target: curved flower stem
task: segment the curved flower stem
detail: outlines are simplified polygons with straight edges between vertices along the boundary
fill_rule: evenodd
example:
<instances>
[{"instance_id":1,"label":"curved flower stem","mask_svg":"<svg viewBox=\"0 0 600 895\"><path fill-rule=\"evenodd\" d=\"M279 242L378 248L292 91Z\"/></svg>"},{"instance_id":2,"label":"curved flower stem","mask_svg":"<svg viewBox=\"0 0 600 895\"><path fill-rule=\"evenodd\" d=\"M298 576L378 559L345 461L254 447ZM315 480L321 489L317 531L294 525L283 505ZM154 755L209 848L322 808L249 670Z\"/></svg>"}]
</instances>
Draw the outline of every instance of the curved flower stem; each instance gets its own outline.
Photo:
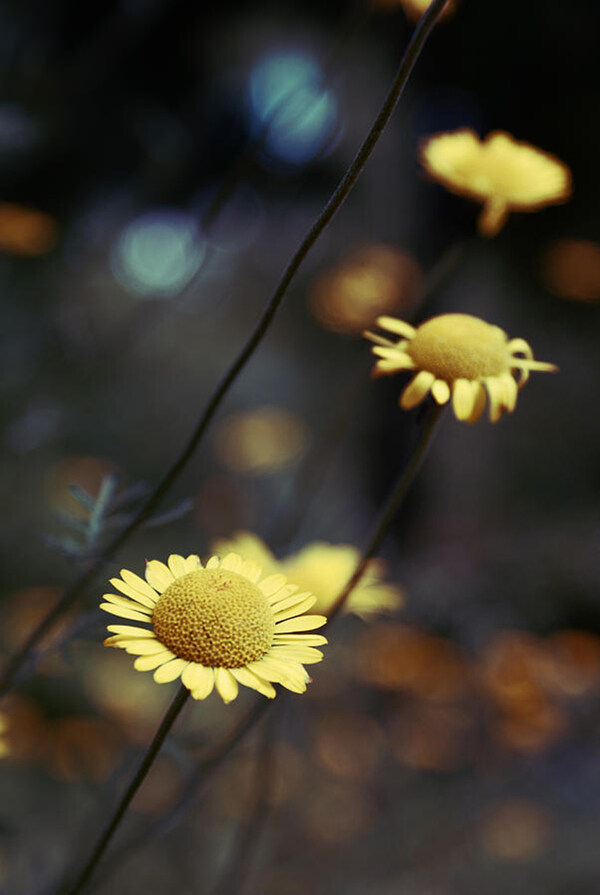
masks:
<instances>
[{"instance_id":1,"label":"curved flower stem","mask_svg":"<svg viewBox=\"0 0 600 895\"><path fill-rule=\"evenodd\" d=\"M113 855L111 860L101 873L95 877L92 887L106 881L123 861L127 860L137 849L168 834L172 829L176 827L191 806L196 802L200 788L210 779L211 775L264 716L274 703L266 698L257 700L251 710L238 721L230 732L208 752L189 776L181 796L172 808L164 815L142 830L131 835Z\"/></svg>"},{"instance_id":2,"label":"curved flower stem","mask_svg":"<svg viewBox=\"0 0 600 895\"><path fill-rule=\"evenodd\" d=\"M152 513L170 489L195 452L221 403L267 332L295 275L306 257L347 197L367 162L392 114L424 45L441 12L446 0L434 0L419 21L405 52L380 111L352 162L331 196L290 260L252 333L222 378L206 405L190 438L129 524L116 536L65 593L59 602L30 635L26 642L9 661L0 679L0 696L7 691L41 639L83 592L99 571L115 554Z\"/></svg>"},{"instance_id":3,"label":"curved flower stem","mask_svg":"<svg viewBox=\"0 0 600 895\"><path fill-rule=\"evenodd\" d=\"M399 476L383 508L367 545L353 574L329 611L327 625L329 625L339 613L353 590L363 576L369 563L379 548L417 473L425 457L446 405L435 404L431 398L424 411L420 436L407 464Z\"/></svg>"},{"instance_id":4,"label":"curved flower stem","mask_svg":"<svg viewBox=\"0 0 600 895\"><path fill-rule=\"evenodd\" d=\"M134 797L147 775L166 737L190 695L190 691L185 686L181 685L166 713L135 774L129 784L113 814L98 838L84 866L73 883L66 882L59 889L60 895L76 895L83 889L103 855Z\"/></svg>"}]
</instances>

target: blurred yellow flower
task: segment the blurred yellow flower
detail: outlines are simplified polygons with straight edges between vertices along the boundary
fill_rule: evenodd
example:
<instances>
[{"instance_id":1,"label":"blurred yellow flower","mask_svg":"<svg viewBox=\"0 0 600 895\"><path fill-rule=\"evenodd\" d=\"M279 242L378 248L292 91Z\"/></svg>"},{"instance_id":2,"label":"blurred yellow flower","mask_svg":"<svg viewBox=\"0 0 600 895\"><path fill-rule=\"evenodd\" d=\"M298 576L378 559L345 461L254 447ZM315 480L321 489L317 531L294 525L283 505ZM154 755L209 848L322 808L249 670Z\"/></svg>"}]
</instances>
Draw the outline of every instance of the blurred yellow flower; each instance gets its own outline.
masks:
<instances>
[{"instance_id":1,"label":"blurred yellow flower","mask_svg":"<svg viewBox=\"0 0 600 895\"><path fill-rule=\"evenodd\" d=\"M408 18L414 21L418 21L431 4L433 0L374 0L375 6L386 7L393 7L402 6ZM444 18L455 11L455 0L448 0L443 9L440 15L440 19Z\"/></svg>"},{"instance_id":2,"label":"blurred yellow flower","mask_svg":"<svg viewBox=\"0 0 600 895\"><path fill-rule=\"evenodd\" d=\"M452 132L436 134L423 142L420 149L420 161L432 177L442 183L449 191L483 202L483 209L478 220L478 229L484 236L493 236L498 233L511 211L533 211L549 205L566 201L572 195L571 171L561 160L527 143L515 140L510 134L500 131L493 131L482 141L474 131L465 128Z\"/></svg>"},{"instance_id":3,"label":"blurred yellow flower","mask_svg":"<svg viewBox=\"0 0 600 895\"><path fill-rule=\"evenodd\" d=\"M230 540L218 541L211 546L215 553L224 553L233 550L251 558L265 569L274 572L278 571L295 581L304 589L312 591L316 598L315 609L326 616L352 575L360 559L360 552L353 545L335 545L324 542L313 542L285 560L278 561L261 540L248 532L240 532ZM356 614L366 620L380 611L393 611L403 605L404 599L402 590L397 586L385 583L381 580L384 573L383 561L374 559L369 564L363 577L351 593L344 607L344 612Z\"/></svg>"},{"instance_id":4,"label":"blurred yellow flower","mask_svg":"<svg viewBox=\"0 0 600 895\"><path fill-rule=\"evenodd\" d=\"M323 636L310 633L327 622L323 616L303 614L317 602L315 597L288 583L284 574L276 573L264 578L257 563L230 552L223 560L213 556L203 568L198 556L171 555L166 565L156 560L147 562L145 580L125 569L110 582L120 594L105 594L100 608L111 614L150 626L108 625L110 636L104 645L120 648L137 657L133 666L140 671L154 670L154 678L159 684L180 678L195 699L205 699L215 688L225 703L236 699L240 683L272 699L276 694L273 681L296 693L304 693L309 678L303 665L321 661L323 654L316 647L327 642Z\"/></svg>"},{"instance_id":5,"label":"blurred yellow flower","mask_svg":"<svg viewBox=\"0 0 600 895\"><path fill-rule=\"evenodd\" d=\"M415 328L403 321L390 317L380 317L377 322L380 327L398 338L389 338L370 333L365 334L375 345L372 350L379 357L374 370L375 375L391 375L404 370L415 371L416 375L401 393L400 406L408 410L420 404L430 392L438 404L445 404L451 399L456 418L472 423L477 421L486 406L486 390L489 397L489 415L492 422L498 421L503 411L512 412L516 404L517 392L526 382L532 370L552 372L558 370L555 365L534 360L532 351L527 342L519 338L510 340L503 330L476 317L465 314L444 314L429 319ZM519 379L513 377L516 369Z\"/></svg>"}]
</instances>

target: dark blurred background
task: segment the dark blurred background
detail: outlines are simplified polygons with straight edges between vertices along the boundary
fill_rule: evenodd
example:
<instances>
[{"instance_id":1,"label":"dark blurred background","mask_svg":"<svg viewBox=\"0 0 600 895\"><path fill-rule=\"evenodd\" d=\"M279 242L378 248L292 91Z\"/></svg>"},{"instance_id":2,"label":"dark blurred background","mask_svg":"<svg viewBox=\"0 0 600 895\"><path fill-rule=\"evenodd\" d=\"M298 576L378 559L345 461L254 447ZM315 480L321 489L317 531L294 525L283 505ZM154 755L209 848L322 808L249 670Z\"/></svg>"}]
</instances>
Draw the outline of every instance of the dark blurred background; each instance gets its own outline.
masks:
<instances>
[{"instance_id":1,"label":"dark blurred background","mask_svg":"<svg viewBox=\"0 0 600 895\"><path fill-rule=\"evenodd\" d=\"M308 693L278 715L266 817L251 795L261 734L240 747L190 814L156 845L136 852L99 891L160 894L175 890L298 895L505 895L592 895L600 872L600 632L597 415L600 231L599 6L589 0L465 0L435 28L392 121L348 200L302 267L270 332L227 399L205 442L161 508L167 515L133 538L105 576L124 566L140 573L145 557L165 558L170 552L208 554L215 539L253 530L282 558L314 540L361 545L414 437L417 415L397 409L402 379L370 381L371 354L360 334L382 312L417 321L446 310L473 313L528 341L539 358L560 365L560 376L533 375L512 416L470 428L448 417L386 546L387 579L405 589L405 607L372 623L343 618ZM0 103L1 462L2 644L8 656L161 474L189 434L226 365L245 340L289 258L346 168L376 113L415 24L400 2L204 4L171 0L5 2L0 5L2 96ZM173 691L134 671L128 657L101 650L104 624L96 610L101 584L48 641L40 668L0 705L7 725L0 776L0 875L7 893L37 893L75 855L99 823ZM506 131L560 157L572 169L575 188L569 203L532 214L513 214L496 240L475 237L476 206L428 180L417 161L418 142L426 135L463 126ZM207 703L191 706L127 821L136 830L171 809L201 748L221 736L240 707ZM239 828L258 832L241 880L226 882ZM96 530L71 485L96 498L104 484L111 510Z\"/></svg>"}]
</instances>

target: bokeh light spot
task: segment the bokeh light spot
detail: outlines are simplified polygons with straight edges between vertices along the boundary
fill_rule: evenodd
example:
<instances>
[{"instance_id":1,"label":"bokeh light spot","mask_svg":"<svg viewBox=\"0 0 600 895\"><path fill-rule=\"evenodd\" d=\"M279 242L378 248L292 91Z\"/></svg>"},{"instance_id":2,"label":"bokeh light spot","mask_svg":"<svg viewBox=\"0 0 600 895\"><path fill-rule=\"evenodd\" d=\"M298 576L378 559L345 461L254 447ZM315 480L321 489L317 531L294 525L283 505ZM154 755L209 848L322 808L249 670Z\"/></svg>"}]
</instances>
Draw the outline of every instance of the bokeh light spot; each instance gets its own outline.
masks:
<instances>
[{"instance_id":1,"label":"bokeh light spot","mask_svg":"<svg viewBox=\"0 0 600 895\"><path fill-rule=\"evenodd\" d=\"M230 471L245 475L262 475L276 473L290 464L298 457L306 445L308 434L305 424L290 412L282 408L266 406L250 411L242 412L226 418L217 429L215 436L215 451L221 464Z\"/></svg>"},{"instance_id":2,"label":"bokeh light spot","mask_svg":"<svg viewBox=\"0 0 600 895\"><path fill-rule=\"evenodd\" d=\"M351 335L361 335L364 330L374 325L377 317L386 314L397 314L406 315L414 311L422 282L421 270L417 261L407 253L385 244L373 244L362 246L348 254L337 266L323 274L314 284L309 300L310 308L317 321L326 328L335 332Z\"/></svg>"},{"instance_id":3,"label":"bokeh light spot","mask_svg":"<svg viewBox=\"0 0 600 895\"><path fill-rule=\"evenodd\" d=\"M577 301L600 301L600 244L585 240L569 239L557 239L548 245L542 255L540 261L542 278L547 289L560 297Z\"/></svg>"},{"instance_id":4,"label":"bokeh light spot","mask_svg":"<svg viewBox=\"0 0 600 895\"><path fill-rule=\"evenodd\" d=\"M333 137L338 117L337 101L333 93L322 86L323 75L316 61L308 53L298 52L273 51L261 57L255 64L250 75L248 94L249 113L253 130L259 131L268 126L264 144L268 154L282 161L294 164L305 163L319 153Z\"/></svg>"},{"instance_id":5,"label":"bokeh light spot","mask_svg":"<svg viewBox=\"0 0 600 895\"><path fill-rule=\"evenodd\" d=\"M205 245L200 239L197 223L191 215L181 212L160 210L149 212L133 220L121 231L111 251L111 265L114 275L128 290L145 297L154 298L167 297L181 290L199 270L205 255Z\"/></svg>"}]
</instances>

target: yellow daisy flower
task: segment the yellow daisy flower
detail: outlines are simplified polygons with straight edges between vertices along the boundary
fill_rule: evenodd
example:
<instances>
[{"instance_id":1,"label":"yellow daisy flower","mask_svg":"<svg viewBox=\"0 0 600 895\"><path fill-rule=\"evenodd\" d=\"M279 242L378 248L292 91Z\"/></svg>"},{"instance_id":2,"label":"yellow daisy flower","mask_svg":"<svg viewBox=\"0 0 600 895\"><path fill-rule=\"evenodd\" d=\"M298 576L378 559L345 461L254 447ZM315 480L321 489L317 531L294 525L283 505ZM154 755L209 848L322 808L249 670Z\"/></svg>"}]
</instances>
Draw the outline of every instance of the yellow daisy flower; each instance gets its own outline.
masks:
<instances>
[{"instance_id":1,"label":"yellow daisy flower","mask_svg":"<svg viewBox=\"0 0 600 895\"><path fill-rule=\"evenodd\" d=\"M436 134L423 142L420 149L420 161L432 177L442 183L449 191L483 202L483 209L478 220L478 230L485 236L495 236L504 224L510 211L534 211L551 204L563 203L571 196L572 182L570 170L561 160L527 143L515 140L510 134L500 131L493 131L482 141L474 131L465 128L452 132Z\"/></svg>"},{"instance_id":2,"label":"yellow daisy flower","mask_svg":"<svg viewBox=\"0 0 600 895\"><path fill-rule=\"evenodd\" d=\"M389 338L366 332L366 337L376 343L372 350L379 357L373 375L391 375L401 371L413 371L417 373L401 394L400 407L410 409L421 403L430 392L438 404L445 404L451 399L456 418L472 423L477 421L486 407L486 391L489 398L489 415L492 422L498 421L503 411L512 412L516 404L517 392L527 381L531 370L552 372L558 370L554 364L536 361L528 343L520 338L510 340L503 330L471 315L454 313L432 317L415 328L402 320L385 316L378 318L377 324L397 338ZM518 370L518 379L513 375Z\"/></svg>"},{"instance_id":3,"label":"yellow daisy flower","mask_svg":"<svg viewBox=\"0 0 600 895\"><path fill-rule=\"evenodd\" d=\"M137 657L133 666L140 671L154 671L154 678L159 684L180 678L195 699L205 699L215 688L225 703L236 699L240 683L272 699L276 694L273 683L278 683L294 692L304 693L309 678L303 665L320 662L324 655L316 647L327 642L325 637L310 633L326 623L324 616L303 614L316 603L316 598L307 592L298 593L298 586L288 584L285 575L278 573L262 578L261 568L252 560L243 560L238 554L230 553L221 560L214 555L203 568L198 556L170 555L167 565L154 559L146 564L145 580L129 571L121 570L121 577L110 579L118 593L105 594L100 608L111 614L149 626L108 625L111 635L104 645L120 648Z\"/></svg>"},{"instance_id":4,"label":"yellow daisy flower","mask_svg":"<svg viewBox=\"0 0 600 895\"><path fill-rule=\"evenodd\" d=\"M324 542L312 542L297 553L280 562L257 536L247 532L239 532L230 540L219 541L212 545L215 553L223 553L232 550L252 559L264 568L272 572L280 572L299 584L302 589L312 591L316 598L315 610L327 615L352 575L360 559L360 551L352 545L335 545ZM379 612L394 611L403 605L404 597L402 590L397 586L383 582L384 566L382 560L372 560L363 576L349 596L344 607L344 612L354 614L366 620Z\"/></svg>"}]
</instances>

